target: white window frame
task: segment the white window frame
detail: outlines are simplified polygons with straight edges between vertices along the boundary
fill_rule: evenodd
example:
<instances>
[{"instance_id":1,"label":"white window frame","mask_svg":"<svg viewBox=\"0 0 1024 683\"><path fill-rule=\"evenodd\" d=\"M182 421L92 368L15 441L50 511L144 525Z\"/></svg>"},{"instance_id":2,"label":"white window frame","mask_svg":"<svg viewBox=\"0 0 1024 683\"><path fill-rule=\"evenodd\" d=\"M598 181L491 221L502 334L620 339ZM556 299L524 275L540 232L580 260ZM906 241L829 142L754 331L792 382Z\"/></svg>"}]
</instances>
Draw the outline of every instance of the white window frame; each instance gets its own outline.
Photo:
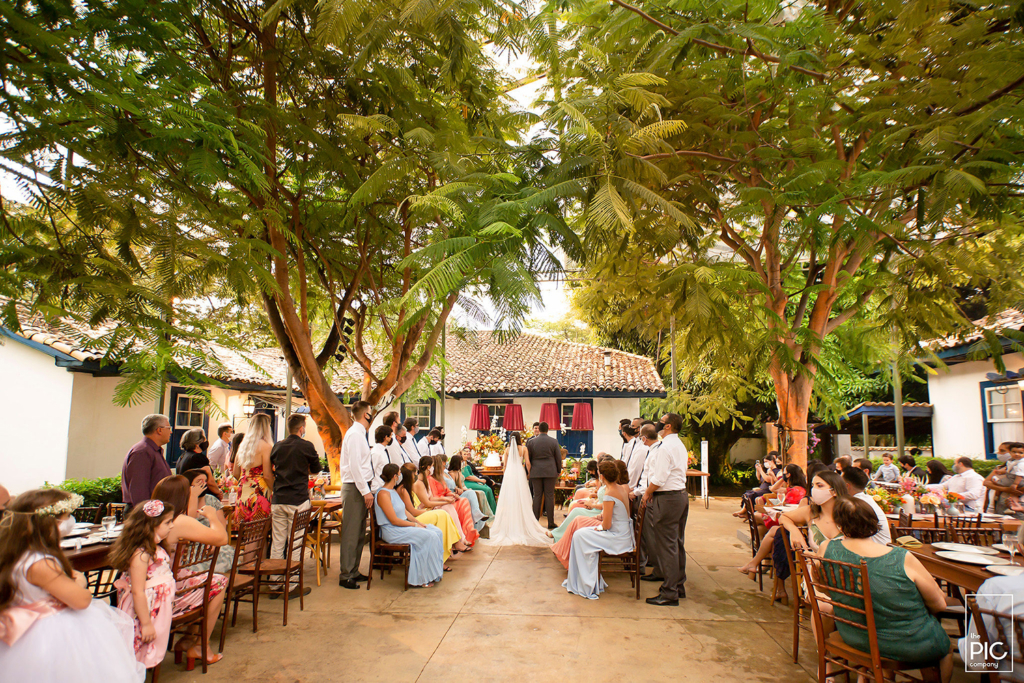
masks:
<instances>
[{"instance_id":1,"label":"white window frame","mask_svg":"<svg viewBox=\"0 0 1024 683\"><path fill-rule=\"evenodd\" d=\"M206 413L205 409L199 400L187 394L178 394L174 411L175 415L175 429L189 429L202 428L205 421ZM191 424L192 417L198 414L200 417L198 426ZM183 414L188 416L186 424L182 424L178 418ZM182 400L188 401L187 410L180 410Z\"/></svg>"},{"instance_id":2,"label":"white window frame","mask_svg":"<svg viewBox=\"0 0 1024 683\"><path fill-rule=\"evenodd\" d=\"M421 402L405 403L403 407L406 419L411 418L417 419L419 424L420 429L427 428L432 428L431 419L431 405L429 401ZM417 409L425 409L425 417L410 412L411 407Z\"/></svg>"},{"instance_id":3,"label":"white window frame","mask_svg":"<svg viewBox=\"0 0 1024 683\"><path fill-rule=\"evenodd\" d=\"M1018 405L1018 412L1024 412L1024 405L1022 405L1022 400L1021 391L1019 387L1012 385L1001 385L1003 386L985 387L986 415L988 423L1019 423L1024 421L1024 417L1020 415L1014 417L992 418L992 411L993 404L991 397L994 393L1005 399L1010 397L1011 392L1016 392L1016 401L1003 400L999 405L1003 407L1004 416L1007 413L1006 406ZM998 390L1004 387L1007 389L1004 393Z\"/></svg>"}]
</instances>

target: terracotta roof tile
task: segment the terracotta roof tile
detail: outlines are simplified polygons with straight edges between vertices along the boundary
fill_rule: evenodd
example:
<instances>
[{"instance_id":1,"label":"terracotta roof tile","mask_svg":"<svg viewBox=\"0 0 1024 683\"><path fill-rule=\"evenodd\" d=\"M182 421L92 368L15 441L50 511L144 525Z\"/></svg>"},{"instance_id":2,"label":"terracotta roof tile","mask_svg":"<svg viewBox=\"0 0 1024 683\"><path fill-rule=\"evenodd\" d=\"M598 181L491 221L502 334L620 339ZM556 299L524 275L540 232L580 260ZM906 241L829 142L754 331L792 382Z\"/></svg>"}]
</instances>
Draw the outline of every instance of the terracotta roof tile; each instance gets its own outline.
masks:
<instances>
[{"instance_id":1,"label":"terracotta roof tile","mask_svg":"<svg viewBox=\"0 0 1024 683\"><path fill-rule=\"evenodd\" d=\"M988 330L998 332L1008 329L1020 331L1024 328L1024 312L1011 308L994 315L976 320L972 322L974 328L970 333L961 335L953 335L948 337L922 342L922 346L931 348L936 351L948 349L976 342L983 338L984 331Z\"/></svg>"},{"instance_id":2,"label":"terracotta roof tile","mask_svg":"<svg viewBox=\"0 0 1024 683\"><path fill-rule=\"evenodd\" d=\"M622 392L660 395L665 389L652 359L615 350L524 334L503 345L491 332L475 332L464 337L448 336L446 386L448 393ZM209 348L221 369L212 373L218 380L281 388L285 387L287 368L281 352L274 347L241 352L211 342ZM40 314L28 315L28 309L18 304L23 337L48 346L84 362L101 360L104 352L84 340L97 338L114 328L110 325L90 330L68 319L50 323ZM362 381L361 368L352 361L330 366L332 386L338 394L358 390ZM434 387L440 387L440 370L435 366L429 370ZM610 366L603 365L607 353L610 359Z\"/></svg>"}]
</instances>

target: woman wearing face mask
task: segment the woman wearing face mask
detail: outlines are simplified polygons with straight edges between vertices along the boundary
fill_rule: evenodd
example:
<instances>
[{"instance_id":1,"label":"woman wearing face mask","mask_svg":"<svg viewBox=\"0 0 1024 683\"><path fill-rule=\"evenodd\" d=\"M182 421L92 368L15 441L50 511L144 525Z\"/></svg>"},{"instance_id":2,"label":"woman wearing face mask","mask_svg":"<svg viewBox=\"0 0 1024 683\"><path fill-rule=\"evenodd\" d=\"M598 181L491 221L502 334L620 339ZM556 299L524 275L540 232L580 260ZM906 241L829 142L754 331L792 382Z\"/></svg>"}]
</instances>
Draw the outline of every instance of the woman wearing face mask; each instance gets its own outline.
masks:
<instances>
[{"instance_id":1,"label":"woman wearing face mask","mask_svg":"<svg viewBox=\"0 0 1024 683\"><path fill-rule=\"evenodd\" d=\"M185 432L180 441L181 455L176 464L176 473L181 474L190 470L201 470L206 473L207 485L204 495L209 494L219 499L223 496L217 484L207 454L209 443L203 429L192 429Z\"/></svg>"},{"instance_id":2,"label":"woman wearing face mask","mask_svg":"<svg viewBox=\"0 0 1024 683\"><path fill-rule=\"evenodd\" d=\"M748 574L752 579L757 579L756 569L760 562L767 557L772 551L779 523L769 515L758 512L755 517L759 524L764 523L765 529L758 552L752 560L738 569L742 573ZM806 480L802 468L795 464L788 464L778 480L785 482L785 490L784 505L799 505L801 501L806 495ZM776 591L779 598L785 598L784 605L788 601L783 584L780 591Z\"/></svg>"},{"instance_id":3,"label":"woman wearing face mask","mask_svg":"<svg viewBox=\"0 0 1024 683\"><path fill-rule=\"evenodd\" d=\"M838 473L827 471L821 471L813 477L811 488L811 504L780 515L779 523L790 535L790 543L793 548L807 548L809 540L811 549L816 550L820 543L838 534L838 528L832 520L831 511L836 498L846 498L850 497L844 481ZM748 574L756 580L756 567L772 552L774 540L775 528L762 539L758 552L750 562L739 568L740 572ZM799 530L799 526L809 526L810 538L806 540Z\"/></svg>"},{"instance_id":4,"label":"woman wearing face mask","mask_svg":"<svg viewBox=\"0 0 1024 683\"><path fill-rule=\"evenodd\" d=\"M83 574L72 569L60 546L61 537L75 527L72 512L82 504L81 496L57 489L37 489L22 494L10 502L0 526L0 670L4 681L32 681L36 683L59 683L63 681L134 683L145 678L145 666L137 661L133 644L135 622L127 615L92 597Z\"/></svg>"},{"instance_id":5,"label":"woman wearing face mask","mask_svg":"<svg viewBox=\"0 0 1024 683\"><path fill-rule=\"evenodd\" d=\"M423 507L427 509L442 509L449 513L462 529L464 541L471 545L479 538L479 533L476 531L469 503L464 499L453 496L447 487L437 481L434 477L434 458L430 456L422 456L419 461L418 475L414 487L414 492Z\"/></svg>"}]
</instances>

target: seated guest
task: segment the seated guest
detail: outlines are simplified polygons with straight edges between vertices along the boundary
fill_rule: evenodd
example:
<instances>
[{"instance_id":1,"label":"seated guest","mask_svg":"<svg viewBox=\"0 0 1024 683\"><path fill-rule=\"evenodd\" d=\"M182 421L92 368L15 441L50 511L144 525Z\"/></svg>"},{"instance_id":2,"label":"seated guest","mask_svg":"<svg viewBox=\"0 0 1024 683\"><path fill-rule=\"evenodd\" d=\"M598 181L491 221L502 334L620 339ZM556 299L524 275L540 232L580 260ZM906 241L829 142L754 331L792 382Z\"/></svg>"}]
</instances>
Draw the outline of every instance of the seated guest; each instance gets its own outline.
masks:
<instances>
[{"instance_id":1,"label":"seated guest","mask_svg":"<svg viewBox=\"0 0 1024 683\"><path fill-rule=\"evenodd\" d=\"M197 512L208 520L210 527L205 526L187 514L191 486L185 476L175 475L161 480L153 492L153 498L174 507L173 527L160 544L173 560L178 542L182 540L220 546L228 545L229 541L224 518L220 511L207 506L200 507ZM173 614L178 615L202 605L204 594L201 576L179 581L176 576L176 590ZM203 635L208 642L215 626L223 603L227 579L222 574L214 574L210 597L206 608L207 620L207 632ZM175 651L185 651L188 660L202 660L201 643L191 636L183 636L175 646ZM222 660L222 655L215 653L213 648L208 647L209 657L206 663L211 664Z\"/></svg>"},{"instance_id":2,"label":"seated guest","mask_svg":"<svg viewBox=\"0 0 1024 683\"><path fill-rule=\"evenodd\" d=\"M804 472L800 466L792 462L784 468L782 477L786 485L783 505L799 505L807 494L807 484ZM770 529L777 524L776 520L769 516L762 517L760 513L755 513L755 520L764 525L766 529Z\"/></svg>"},{"instance_id":3,"label":"seated guest","mask_svg":"<svg viewBox=\"0 0 1024 683\"><path fill-rule=\"evenodd\" d=\"M594 498L582 500L578 506L571 509L563 522L553 529L546 531L547 535L557 541L561 540L563 536L577 517L598 517L604 508L604 499L606 495L606 488L599 479L602 484L597 490ZM599 469L601 462L619 462L612 455L604 454L597 463Z\"/></svg>"},{"instance_id":4,"label":"seated guest","mask_svg":"<svg viewBox=\"0 0 1024 683\"><path fill-rule=\"evenodd\" d=\"M936 459L932 459L927 462L925 467L928 473L928 477L927 484L931 485L944 483L953 477L953 472L950 472L942 462Z\"/></svg>"},{"instance_id":5,"label":"seated guest","mask_svg":"<svg viewBox=\"0 0 1024 683\"><path fill-rule=\"evenodd\" d=\"M847 497L834 503L833 516L843 535L823 543L819 551L826 559L856 564L866 560L872 599L878 646L881 656L906 663L940 667L942 681L949 682L953 667L949 637L934 614L944 611L948 605L944 593L931 575L913 554L902 548L882 545L871 540L877 532L878 519L866 501ZM845 644L864 652L870 649L867 631L847 624L837 618L835 625ZM837 606L833 608L837 617L861 624L866 623L863 615ZM836 602L863 609L863 600L836 592L831 595Z\"/></svg>"},{"instance_id":6,"label":"seated guest","mask_svg":"<svg viewBox=\"0 0 1024 683\"><path fill-rule=\"evenodd\" d=\"M487 518L493 517L496 503L492 505L493 493L489 488L481 484L475 484L467 480L463 471L463 459L461 455L454 455L448 463L448 476L452 481L456 488L473 492L476 496L481 513Z\"/></svg>"},{"instance_id":7,"label":"seated guest","mask_svg":"<svg viewBox=\"0 0 1024 683\"><path fill-rule=\"evenodd\" d=\"M447 469L446 458L442 455L432 456L434 461L434 479L444 486L447 490L468 503L475 528L478 532L483 528L489 516L484 514L480 507L476 492L457 486Z\"/></svg>"},{"instance_id":8,"label":"seated guest","mask_svg":"<svg viewBox=\"0 0 1024 683\"><path fill-rule=\"evenodd\" d=\"M900 470L897 466L893 464L893 456L887 452L882 455L882 464L874 474L872 480L890 483L895 483L899 481L900 477Z\"/></svg>"},{"instance_id":9,"label":"seated guest","mask_svg":"<svg viewBox=\"0 0 1024 683\"><path fill-rule=\"evenodd\" d=\"M399 467L389 462L382 470L383 487L376 492L375 514L381 537L387 543L410 545L410 563L407 581L413 586L428 587L440 580L445 569L442 531L436 527L424 525L415 518L409 520L405 505L396 489L399 479Z\"/></svg>"},{"instance_id":10,"label":"seated guest","mask_svg":"<svg viewBox=\"0 0 1024 683\"><path fill-rule=\"evenodd\" d=\"M487 504L492 511L496 510L496 499L493 491L483 478L477 476L473 473L472 466L466 459L464 455L467 449L462 450L463 455L453 456L448 469L454 469L457 463L463 479L465 487L475 490L483 494L487 500Z\"/></svg>"},{"instance_id":11,"label":"seated guest","mask_svg":"<svg viewBox=\"0 0 1024 683\"><path fill-rule=\"evenodd\" d=\"M917 465L913 457L909 454L905 454L898 459L903 476L908 476L923 482L927 480L928 474L925 469Z\"/></svg>"},{"instance_id":12,"label":"seated guest","mask_svg":"<svg viewBox=\"0 0 1024 683\"><path fill-rule=\"evenodd\" d=\"M871 507L876 516L878 523L878 532L872 536L872 540L885 546L892 542L889 522L881 508L871 496L867 494L864 490L868 483L867 475L859 468L852 467L843 472L843 478L846 483L848 491L852 497L862 500Z\"/></svg>"},{"instance_id":13,"label":"seated guest","mask_svg":"<svg viewBox=\"0 0 1024 683\"><path fill-rule=\"evenodd\" d=\"M83 502L81 496L57 489L35 489L21 494L9 502L0 530L0 679L10 683L136 683L145 679L145 666L137 660L132 640L133 620L104 601L94 600L83 573L73 570L60 545L61 538L75 526L71 515Z\"/></svg>"},{"instance_id":14,"label":"seated guest","mask_svg":"<svg viewBox=\"0 0 1024 683\"><path fill-rule=\"evenodd\" d=\"M404 463L400 469L400 479L396 488L406 507L406 514L422 523L434 526L441 530L442 534L443 560L447 561L450 556L456 555L469 549L463 539L462 533L455 519L443 509L428 510L419 505L418 499L414 492L414 487L417 471L416 466L410 463Z\"/></svg>"},{"instance_id":15,"label":"seated guest","mask_svg":"<svg viewBox=\"0 0 1024 683\"><path fill-rule=\"evenodd\" d=\"M602 522L600 527L580 529L572 538L567 578L562 585L569 592L590 599L597 599L607 586L599 571L599 561L601 551L614 556L634 550L633 527L629 512L629 473L622 461L600 463L599 476L606 490L602 513Z\"/></svg>"},{"instance_id":16,"label":"seated guest","mask_svg":"<svg viewBox=\"0 0 1024 683\"><path fill-rule=\"evenodd\" d=\"M181 474L189 470L201 470L206 473L207 490L203 494L208 493L220 499L222 494L216 482L206 451L209 445L203 429L192 429L185 432L180 441L181 455L176 464L176 473Z\"/></svg>"},{"instance_id":17,"label":"seated guest","mask_svg":"<svg viewBox=\"0 0 1024 683\"><path fill-rule=\"evenodd\" d=\"M1014 615L1014 622L1024 616L1024 575L1002 577L998 576L987 579L975 593L979 608ZM982 652L969 646L981 642L978 636L978 625L971 617L966 637L958 639L958 649L961 657L968 666L968 671L984 671L985 659ZM983 622L990 642L998 642L1001 638L993 616L983 614ZM1014 638L1014 628L1010 619L1001 619L1004 638ZM1001 674L1001 679L1024 680L1024 674L1019 670Z\"/></svg>"},{"instance_id":18,"label":"seated guest","mask_svg":"<svg viewBox=\"0 0 1024 683\"><path fill-rule=\"evenodd\" d=\"M608 454L602 453L587 462L586 468L588 479L583 485L578 486L574 492L572 501L569 507L570 511L594 498L599 485L597 474L597 467L599 462L606 457L612 457Z\"/></svg>"},{"instance_id":19,"label":"seated guest","mask_svg":"<svg viewBox=\"0 0 1024 683\"><path fill-rule=\"evenodd\" d=\"M222 501L214 496L204 492L206 473L201 470L188 470L182 474L190 483L190 495L186 514L205 526L209 527L210 523L205 517L198 515L198 509L205 505L217 511L227 523L222 510L223 505ZM221 574L229 573L234 561L234 547L230 544L221 547L217 560L215 572ZM201 563L197 568L204 567Z\"/></svg>"},{"instance_id":20,"label":"seated guest","mask_svg":"<svg viewBox=\"0 0 1024 683\"><path fill-rule=\"evenodd\" d=\"M471 461L472 450L468 445L462 449L461 455L462 455L464 464L463 473L466 477L467 481L485 485L490 489L493 497L494 491L494 481L489 477L484 476L476 464ZM496 509L496 503L492 503L492 509Z\"/></svg>"},{"instance_id":21,"label":"seated guest","mask_svg":"<svg viewBox=\"0 0 1024 683\"><path fill-rule=\"evenodd\" d=\"M852 466L852 458L849 456L841 456L834 461L833 465L836 472L841 474L847 468Z\"/></svg>"},{"instance_id":22,"label":"seated guest","mask_svg":"<svg viewBox=\"0 0 1024 683\"><path fill-rule=\"evenodd\" d=\"M590 527L600 527L603 521L603 503L606 491L606 487L602 485L599 490L601 492L597 502L592 505L570 513L559 527L551 532L557 532L559 537L552 546L552 551L567 570L573 535L580 529ZM604 462L617 462L614 457L604 453L599 460L598 466ZM628 478L628 468L626 468L626 475Z\"/></svg>"},{"instance_id":23,"label":"seated guest","mask_svg":"<svg viewBox=\"0 0 1024 683\"><path fill-rule=\"evenodd\" d=\"M928 487L933 490L944 491L958 494L966 510L972 512L981 512L984 496L984 478L973 469L973 459L964 456L953 460L954 475L943 483Z\"/></svg>"},{"instance_id":24,"label":"seated guest","mask_svg":"<svg viewBox=\"0 0 1024 683\"><path fill-rule=\"evenodd\" d=\"M734 517L746 517L746 512L744 498L749 498L753 500L769 493L770 486L775 483L781 473L781 469L778 465L779 455L776 451L771 451L766 456L764 462L764 466L759 462L755 461L755 472L760 484L756 488L746 491L741 499L741 510L733 514Z\"/></svg>"},{"instance_id":25,"label":"seated guest","mask_svg":"<svg viewBox=\"0 0 1024 683\"><path fill-rule=\"evenodd\" d=\"M414 482L414 492L420 506L426 509L444 509L461 528L463 538L470 546L479 538L479 534L475 527L469 502L464 499L454 496L446 486L433 477L435 462L434 457L425 456L420 458L417 478Z\"/></svg>"}]
</instances>

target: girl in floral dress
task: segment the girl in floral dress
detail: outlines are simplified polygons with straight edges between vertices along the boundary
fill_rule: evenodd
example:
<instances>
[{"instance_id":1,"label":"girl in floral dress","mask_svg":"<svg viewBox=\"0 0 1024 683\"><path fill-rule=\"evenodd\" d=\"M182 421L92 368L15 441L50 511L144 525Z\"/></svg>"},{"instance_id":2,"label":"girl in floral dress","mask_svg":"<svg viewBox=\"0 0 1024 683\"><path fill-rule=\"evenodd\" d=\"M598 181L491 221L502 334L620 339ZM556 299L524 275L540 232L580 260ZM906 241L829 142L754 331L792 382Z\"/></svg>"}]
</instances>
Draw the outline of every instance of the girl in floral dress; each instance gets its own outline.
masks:
<instances>
[{"instance_id":1,"label":"girl in floral dress","mask_svg":"<svg viewBox=\"0 0 1024 683\"><path fill-rule=\"evenodd\" d=\"M273 488L274 476L269 457L273 446L271 420L266 414L258 414L250 418L250 424L241 443L234 461L234 475L239 481L241 492L238 499L236 519L239 523L270 516L270 499Z\"/></svg>"},{"instance_id":2,"label":"girl in floral dress","mask_svg":"<svg viewBox=\"0 0 1024 683\"><path fill-rule=\"evenodd\" d=\"M169 533L173 524L174 508L158 500L150 500L133 508L126 519L124 529L110 552L110 565L124 573L114 584L118 591L118 609L133 617L135 624L134 647L137 660L148 668L158 665L165 657L172 618L175 593L175 582L169 557L159 544Z\"/></svg>"}]
</instances>

